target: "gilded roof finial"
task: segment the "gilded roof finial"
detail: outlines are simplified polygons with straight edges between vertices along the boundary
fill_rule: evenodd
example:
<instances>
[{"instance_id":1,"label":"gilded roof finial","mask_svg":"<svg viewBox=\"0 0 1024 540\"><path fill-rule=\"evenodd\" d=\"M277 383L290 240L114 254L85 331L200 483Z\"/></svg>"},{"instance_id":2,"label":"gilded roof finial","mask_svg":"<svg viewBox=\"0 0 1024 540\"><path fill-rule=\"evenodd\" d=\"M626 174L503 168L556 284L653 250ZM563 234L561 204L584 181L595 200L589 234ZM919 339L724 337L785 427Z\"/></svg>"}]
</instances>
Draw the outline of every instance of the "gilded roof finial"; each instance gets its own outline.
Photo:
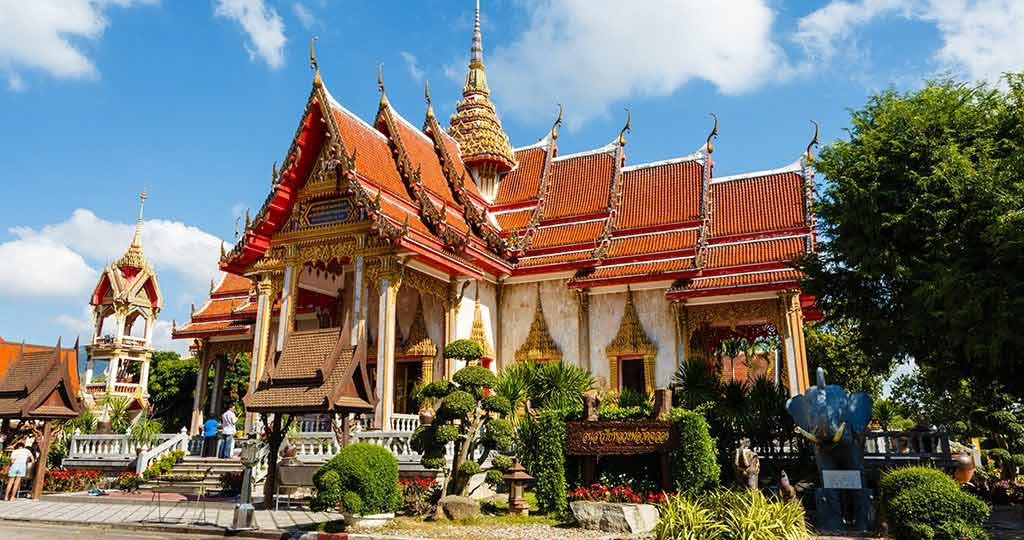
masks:
<instances>
[{"instance_id":1,"label":"gilded roof finial","mask_svg":"<svg viewBox=\"0 0 1024 540\"><path fill-rule=\"evenodd\" d=\"M713 127L711 131L708 135L706 139L706 143L705 148L707 153L710 154L714 152L714 146L711 140L718 137L718 118L716 114L712 112L713 113L709 113L714 119Z\"/></svg>"},{"instance_id":2,"label":"gilded roof finial","mask_svg":"<svg viewBox=\"0 0 1024 540\"><path fill-rule=\"evenodd\" d=\"M277 168L277 164L276 159L272 165L272 185L276 186L279 182L279 172Z\"/></svg>"},{"instance_id":3,"label":"gilded roof finial","mask_svg":"<svg viewBox=\"0 0 1024 540\"><path fill-rule=\"evenodd\" d=\"M559 128L562 123L563 117L563 107L561 103L558 104L559 112L557 117L551 128L551 137L552 141L557 140L559 133Z\"/></svg>"},{"instance_id":4,"label":"gilded roof finial","mask_svg":"<svg viewBox=\"0 0 1024 540\"><path fill-rule=\"evenodd\" d=\"M815 126L813 138L807 146L806 150L804 155L806 160L811 161L814 157L812 151L812 147L817 147L819 144L819 125L816 121L812 120L810 122Z\"/></svg>"},{"instance_id":5,"label":"gilded roof finial","mask_svg":"<svg viewBox=\"0 0 1024 540\"><path fill-rule=\"evenodd\" d=\"M309 54L310 66L315 72L319 72L318 62L316 57L315 50L314 46L316 41L318 40L318 36L312 36L309 47Z\"/></svg>"},{"instance_id":6,"label":"gilded roof finial","mask_svg":"<svg viewBox=\"0 0 1024 540\"><path fill-rule=\"evenodd\" d=\"M631 114L630 110L626 107L627 117L626 122L619 134L617 141L619 146L626 146L626 140L625 135L627 132L631 132Z\"/></svg>"},{"instance_id":7,"label":"gilded roof finial","mask_svg":"<svg viewBox=\"0 0 1024 540\"><path fill-rule=\"evenodd\" d=\"M378 89L381 95L380 100L380 105L382 106L388 103L383 78L383 63L380 63L378 67L377 82Z\"/></svg>"},{"instance_id":8,"label":"gilded roof finial","mask_svg":"<svg viewBox=\"0 0 1024 540\"><path fill-rule=\"evenodd\" d=\"M251 225L251 218L250 211L247 207L245 214L245 230L249 229Z\"/></svg>"},{"instance_id":9,"label":"gilded roof finial","mask_svg":"<svg viewBox=\"0 0 1024 540\"><path fill-rule=\"evenodd\" d=\"M142 250L141 234L142 232L144 204L148 196L144 189L139 196L139 207L137 221L131 242L129 247L125 253L117 262L117 266L129 266L137 268L142 268L145 262Z\"/></svg>"},{"instance_id":10,"label":"gilded roof finial","mask_svg":"<svg viewBox=\"0 0 1024 540\"><path fill-rule=\"evenodd\" d=\"M426 103L428 107L427 112L428 117L433 117L434 113L432 107L432 102L431 98L429 81L426 81L425 84L424 94Z\"/></svg>"},{"instance_id":11,"label":"gilded roof finial","mask_svg":"<svg viewBox=\"0 0 1024 540\"><path fill-rule=\"evenodd\" d=\"M209 289L209 293L212 294L214 292L215 288L215 284L214 279L211 278L210 283Z\"/></svg>"},{"instance_id":12,"label":"gilded roof finial","mask_svg":"<svg viewBox=\"0 0 1024 540\"><path fill-rule=\"evenodd\" d=\"M226 252L225 247L225 243L222 241L220 245L220 255L221 259L223 259L225 255Z\"/></svg>"},{"instance_id":13,"label":"gilded roof finial","mask_svg":"<svg viewBox=\"0 0 1024 540\"><path fill-rule=\"evenodd\" d=\"M480 20L480 2L477 0L476 3L474 25L474 30L471 48L471 54L470 67L483 66L482 57L483 50L482 47L482 36Z\"/></svg>"}]
</instances>

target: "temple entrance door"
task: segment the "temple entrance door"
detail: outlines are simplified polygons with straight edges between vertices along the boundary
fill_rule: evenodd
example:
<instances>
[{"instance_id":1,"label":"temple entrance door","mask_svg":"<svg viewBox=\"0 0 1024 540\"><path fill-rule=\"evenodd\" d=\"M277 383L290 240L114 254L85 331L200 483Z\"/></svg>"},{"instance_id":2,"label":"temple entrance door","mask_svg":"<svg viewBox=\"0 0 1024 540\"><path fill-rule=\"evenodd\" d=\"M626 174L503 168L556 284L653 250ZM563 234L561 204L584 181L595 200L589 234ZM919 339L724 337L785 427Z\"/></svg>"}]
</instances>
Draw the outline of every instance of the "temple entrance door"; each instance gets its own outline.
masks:
<instances>
[{"instance_id":1,"label":"temple entrance door","mask_svg":"<svg viewBox=\"0 0 1024 540\"><path fill-rule=\"evenodd\" d=\"M414 397L416 389L422 379L423 371L422 361L409 361L407 362L400 362L396 365L394 397L395 396L394 412L397 414L416 414L417 412L414 401Z\"/></svg>"},{"instance_id":2,"label":"temple entrance door","mask_svg":"<svg viewBox=\"0 0 1024 540\"><path fill-rule=\"evenodd\" d=\"M646 393L644 358L621 358L620 377L621 379L620 390L630 389L642 394Z\"/></svg>"}]
</instances>

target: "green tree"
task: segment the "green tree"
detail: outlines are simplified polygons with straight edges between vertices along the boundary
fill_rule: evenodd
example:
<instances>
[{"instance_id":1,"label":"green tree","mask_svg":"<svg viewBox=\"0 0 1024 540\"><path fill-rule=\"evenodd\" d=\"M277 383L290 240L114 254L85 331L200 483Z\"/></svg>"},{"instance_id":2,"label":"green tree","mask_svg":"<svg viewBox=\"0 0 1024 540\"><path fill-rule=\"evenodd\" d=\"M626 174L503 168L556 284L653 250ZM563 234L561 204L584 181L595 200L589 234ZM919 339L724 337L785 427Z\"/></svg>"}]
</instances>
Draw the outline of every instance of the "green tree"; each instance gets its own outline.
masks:
<instances>
[{"instance_id":1,"label":"green tree","mask_svg":"<svg viewBox=\"0 0 1024 540\"><path fill-rule=\"evenodd\" d=\"M166 428L176 430L188 425L190 421L193 402L191 398L195 389L196 376L198 372L198 361L194 358L182 358L174 351L156 351L151 359L148 389L153 410L152 417L161 419Z\"/></svg>"},{"instance_id":2,"label":"green tree","mask_svg":"<svg viewBox=\"0 0 1024 540\"><path fill-rule=\"evenodd\" d=\"M825 323L813 323L805 325L804 331L808 363L812 376L820 366L826 370L828 381L842 385L848 392L864 392L876 399L881 395L882 382L891 370L890 363L868 355L859 347L860 335L856 326L848 321L836 320Z\"/></svg>"},{"instance_id":3,"label":"green tree","mask_svg":"<svg viewBox=\"0 0 1024 540\"><path fill-rule=\"evenodd\" d=\"M818 253L802 265L808 276L806 289L815 295L830 319L855 322L858 330L857 347L875 361L885 363L911 357L936 376L934 380L952 383L964 379L975 382L975 392L982 392L993 382L1002 382L1013 396L1024 396L1024 378L1011 376L1020 370L1024 339L1018 323L1024 316L1024 152L1024 75L1007 75L1006 90L939 80L907 94L889 90L872 97L863 109L852 112L849 138L826 147L814 165L827 179L815 210L820 223Z\"/></svg>"}]
</instances>

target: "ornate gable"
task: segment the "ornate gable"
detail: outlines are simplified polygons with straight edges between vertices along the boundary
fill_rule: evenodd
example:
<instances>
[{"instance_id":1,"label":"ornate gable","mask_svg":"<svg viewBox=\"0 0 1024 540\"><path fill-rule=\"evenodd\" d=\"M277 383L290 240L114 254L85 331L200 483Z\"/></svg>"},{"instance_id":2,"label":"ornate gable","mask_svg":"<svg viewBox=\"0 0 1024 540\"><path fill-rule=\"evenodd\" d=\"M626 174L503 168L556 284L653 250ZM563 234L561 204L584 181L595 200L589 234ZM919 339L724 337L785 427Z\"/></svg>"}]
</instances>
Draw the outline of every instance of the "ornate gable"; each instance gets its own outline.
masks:
<instances>
[{"instance_id":1,"label":"ornate gable","mask_svg":"<svg viewBox=\"0 0 1024 540\"><path fill-rule=\"evenodd\" d=\"M562 352L551 336L543 312L539 282L537 288L537 299L534 317L529 333L525 341L516 352L514 356L516 361L553 362L562 362Z\"/></svg>"}]
</instances>

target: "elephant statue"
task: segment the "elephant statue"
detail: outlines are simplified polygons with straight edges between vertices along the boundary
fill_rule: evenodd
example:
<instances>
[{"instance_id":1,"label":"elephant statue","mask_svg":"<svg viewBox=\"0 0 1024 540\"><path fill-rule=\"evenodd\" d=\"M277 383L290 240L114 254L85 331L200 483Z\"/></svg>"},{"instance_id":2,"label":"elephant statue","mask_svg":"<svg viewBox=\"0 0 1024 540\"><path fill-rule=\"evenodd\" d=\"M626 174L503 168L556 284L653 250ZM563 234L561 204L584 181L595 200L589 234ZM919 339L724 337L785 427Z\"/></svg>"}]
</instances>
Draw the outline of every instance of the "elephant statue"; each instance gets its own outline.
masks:
<instances>
[{"instance_id":1,"label":"elephant statue","mask_svg":"<svg viewBox=\"0 0 1024 540\"><path fill-rule=\"evenodd\" d=\"M787 403L787 410L796 423L796 431L814 444L816 460L819 471L857 471L863 479L865 433L872 416L872 398L866 394L858 393L851 395L839 386L826 384L824 369L818 368L816 375L816 385L809 388L802 394L792 397ZM817 490L816 497L819 529L840 530L843 522L840 501L840 492L836 489L824 488ZM870 495L865 489L846 490L854 511L853 521L856 530L868 530L871 512Z\"/></svg>"}]
</instances>

